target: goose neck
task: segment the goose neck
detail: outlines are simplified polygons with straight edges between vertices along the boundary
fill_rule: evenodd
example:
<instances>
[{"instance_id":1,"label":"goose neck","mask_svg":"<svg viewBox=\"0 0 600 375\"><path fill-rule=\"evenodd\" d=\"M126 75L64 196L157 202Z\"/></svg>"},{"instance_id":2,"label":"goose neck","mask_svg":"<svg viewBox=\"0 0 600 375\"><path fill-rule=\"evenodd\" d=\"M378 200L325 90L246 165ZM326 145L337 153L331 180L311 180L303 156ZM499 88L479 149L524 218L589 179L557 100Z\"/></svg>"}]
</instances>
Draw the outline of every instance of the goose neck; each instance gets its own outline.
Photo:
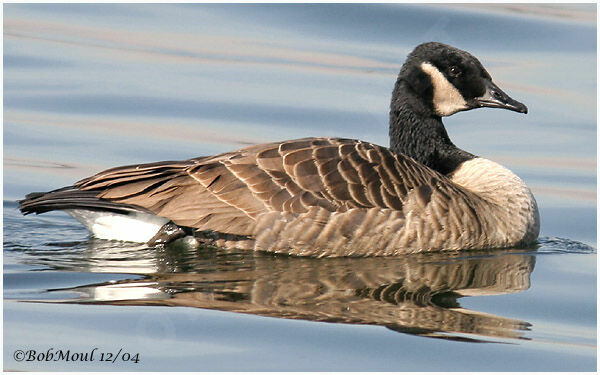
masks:
<instances>
[{"instance_id":1,"label":"goose neck","mask_svg":"<svg viewBox=\"0 0 600 375\"><path fill-rule=\"evenodd\" d=\"M453 144L449 137L442 121L424 101L416 96L411 90L400 83L395 86L390 112L390 147L392 151L410 156L418 162L443 174L448 174L455 170L462 162L472 159L474 155L460 149Z\"/></svg>"}]
</instances>

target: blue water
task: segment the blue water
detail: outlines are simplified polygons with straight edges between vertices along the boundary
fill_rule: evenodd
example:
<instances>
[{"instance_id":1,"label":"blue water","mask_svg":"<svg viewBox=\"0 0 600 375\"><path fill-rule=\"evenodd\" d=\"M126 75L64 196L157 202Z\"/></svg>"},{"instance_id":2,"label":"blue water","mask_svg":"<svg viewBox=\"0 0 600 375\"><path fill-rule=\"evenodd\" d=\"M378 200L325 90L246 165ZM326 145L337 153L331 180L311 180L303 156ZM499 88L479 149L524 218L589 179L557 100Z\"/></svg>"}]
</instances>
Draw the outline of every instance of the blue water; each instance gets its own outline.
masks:
<instances>
[{"instance_id":1,"label":"blue water","mask_svg":"<svg viewBox=\"0 0 600 375\"><path fill-rule=\"evenodd\" d=\"M4 6L4 225L4 370L216 370L573 371L596 371L596 5L442 5L290 4L286 5L154 4L8 4ZM387 118L390 94L401 63L414 46L429 39L448 43L476 54L502 89L529 107L529 115L488 109L463 112L445 120L450 136L459 147L503 164L523 178L536 196L543 224L538 245L525 249L358 259L308 259L207 248L190 249L175 244L162 249L94 239L74 220L61 213L23 217L15 202L29 192L58 188L111 166L208 155L257 143L308 136L345 136L387 145ZM16 361L16 350L50 350L122 352L116 362ZM123 361L123 353L139 354L139 362Z\"/></svg>"}]
</instances>

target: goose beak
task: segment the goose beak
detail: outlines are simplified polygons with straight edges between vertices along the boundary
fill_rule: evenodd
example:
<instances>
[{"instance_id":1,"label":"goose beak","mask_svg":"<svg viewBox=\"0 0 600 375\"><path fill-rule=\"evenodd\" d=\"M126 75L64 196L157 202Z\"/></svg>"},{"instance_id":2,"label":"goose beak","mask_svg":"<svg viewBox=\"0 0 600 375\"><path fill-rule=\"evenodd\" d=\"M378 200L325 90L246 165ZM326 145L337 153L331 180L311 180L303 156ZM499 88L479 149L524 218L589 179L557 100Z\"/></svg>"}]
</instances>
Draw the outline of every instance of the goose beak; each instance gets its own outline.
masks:
<instances>
[{"instance_id":1,"label":"goose beak","mask_svg":"<svg viewBox=\"0 0 600 375\"><path fill-rule=\"evenodd\" d=\"M490 80L486 81L486 90L484 95L473 99L473 108L482 107L501 108L525 114L528 113L528 108L522 103L511 98Z\"/></svg>"}]
</instances>

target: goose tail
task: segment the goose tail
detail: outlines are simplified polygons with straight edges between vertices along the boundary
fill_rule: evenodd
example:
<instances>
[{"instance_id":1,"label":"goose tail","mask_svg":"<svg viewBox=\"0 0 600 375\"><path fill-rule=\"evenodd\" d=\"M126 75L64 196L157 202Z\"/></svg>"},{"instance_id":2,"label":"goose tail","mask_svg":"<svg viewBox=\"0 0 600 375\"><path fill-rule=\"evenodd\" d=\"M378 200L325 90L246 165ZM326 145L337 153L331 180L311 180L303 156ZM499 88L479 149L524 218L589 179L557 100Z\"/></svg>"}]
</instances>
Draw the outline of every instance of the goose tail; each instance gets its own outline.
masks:
<instances>
[{"instance_id":1,"label":"goose tail","mask_svg":"<svg viewBox=\"0 0 600 375\"><path fill-rule=\"evenodd\" d=\"M91 211L102 211L128 215L134 213L146 213L150 212L141 207L137 206L118 203L103 199L97 197L98 192L81 190L74 186L70 186L48 192L34 192L26 195L25 199L18 201L20 211L25 215L33 213L40 214L50 211L57 210L70 210L79 209Z\"/></svg>"}]
</instances>

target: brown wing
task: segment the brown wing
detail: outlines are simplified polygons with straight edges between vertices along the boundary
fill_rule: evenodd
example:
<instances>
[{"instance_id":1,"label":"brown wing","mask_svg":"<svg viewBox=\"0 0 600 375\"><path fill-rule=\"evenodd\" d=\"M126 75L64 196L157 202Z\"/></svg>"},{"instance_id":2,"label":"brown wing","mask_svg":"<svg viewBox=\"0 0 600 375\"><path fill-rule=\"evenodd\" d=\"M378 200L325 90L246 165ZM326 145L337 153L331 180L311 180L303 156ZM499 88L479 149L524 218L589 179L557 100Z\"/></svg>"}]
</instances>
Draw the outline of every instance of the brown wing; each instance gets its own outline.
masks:
<instances>
[{"instance_id":1,"label":"brown wing","mask_svg":"<svg viewBox=\"0 0 600 375\"><path fill-rule=\"evenodd\" d=\"M236 234L248 235L248 229L257 215L272 211L287 212L297 214L307 212L311 206L320 206L332 212L358 208L380 207L401 210L407 195L412 192L427 205L433 190L450 195L462 191L445 177L405 156L394 154L387 148L355 140L328 138L308 138L296 140L258 145L212 157L191 159L186 161L164 162L115 168L100 173L77 183L79 189L97 191L99 198L142 207L179 225Z\"/></svg>"}]
</instances>

